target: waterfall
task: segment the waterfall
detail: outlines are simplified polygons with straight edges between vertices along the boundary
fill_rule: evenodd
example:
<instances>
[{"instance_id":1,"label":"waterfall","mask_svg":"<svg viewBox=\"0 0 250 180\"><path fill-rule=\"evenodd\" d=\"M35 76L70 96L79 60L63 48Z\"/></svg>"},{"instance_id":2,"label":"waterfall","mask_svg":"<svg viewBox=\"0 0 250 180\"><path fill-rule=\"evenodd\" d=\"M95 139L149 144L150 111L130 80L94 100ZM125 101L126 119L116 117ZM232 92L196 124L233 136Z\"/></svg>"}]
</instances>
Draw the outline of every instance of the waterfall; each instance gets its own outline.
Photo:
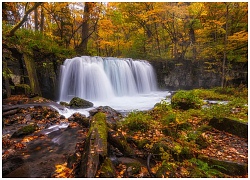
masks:
<instances>
[{"instance_id":1,"label":"waterfall","mask_svg":"<svg viewBox=\"0 0 250 180\"><path fill-rule=\"evenodd\" d=\"M61 67L60 78L60 101L69 101L76 96L84 99L91 100L103 100L110 99L115 97L130 96L147 93L157 90L156 79L154 71L151 65L147 61L139 60L134 60L127 58L120 58L106 57L108 58L96 57L83 56L81 57L77 57L70 59L66 59L64 63Z\"/></svg>"}]
</instances>

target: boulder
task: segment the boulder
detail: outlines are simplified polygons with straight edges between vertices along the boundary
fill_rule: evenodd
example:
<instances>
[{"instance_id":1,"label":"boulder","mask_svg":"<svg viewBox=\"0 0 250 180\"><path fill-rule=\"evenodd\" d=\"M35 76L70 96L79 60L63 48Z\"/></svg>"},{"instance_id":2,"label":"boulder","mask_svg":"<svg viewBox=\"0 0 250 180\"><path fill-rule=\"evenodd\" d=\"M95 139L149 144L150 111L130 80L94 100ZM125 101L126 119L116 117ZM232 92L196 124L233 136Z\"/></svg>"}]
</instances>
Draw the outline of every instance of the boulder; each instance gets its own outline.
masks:
<instances>
[{"instance_id":1,"label":"boulder","mask_svg":"<svg viewBox=\"0 0 250 180\"><path fill-rule=\"evenodd\" d=\"M89 127L90 123L90 119L86 117L86 116L79 113L75 113L68 118L69 121L73 121L76 122L84 127Z\"/></svg>"},{"instance_id":2,"label":"boulder","mask_svg":"<svg viewBox=\"0 0 250 180\"><path fill-rule=\"evenodd\" d=\"M225 131L232 134L236 135L243 138L248 138L248 124L235 120L227 118L215 118L215 117L210 120L209 125L221 131Z\"/></svg>"},{"instance_id":3,"label":"boulder","mask_svg":"<svg viewBox=\"0 0 250 180\"><path fill-rule=\"evenodd\" d=\"M86 100L82 99L78 97L73 97L75 98L72 98L69 104L70 108L77 109L84 108L88 108L93 107L93 103Z\"/></svg>"},{"instance_id":4,"label":"boulder","mask_svg":"<svg viewBox=\"0 0 250 180\"><path fill-rule=\"evenodd\" d=\"M108 106L100 106L95 109L89 111L90 115L90 116L94 116L96 113L100 112L105 113L106 117L106 121L108 126L109 127L113 129L116 129L116 125L117 123L122 117L121 113L120 113Z\"/></svg>"}]
</instances>

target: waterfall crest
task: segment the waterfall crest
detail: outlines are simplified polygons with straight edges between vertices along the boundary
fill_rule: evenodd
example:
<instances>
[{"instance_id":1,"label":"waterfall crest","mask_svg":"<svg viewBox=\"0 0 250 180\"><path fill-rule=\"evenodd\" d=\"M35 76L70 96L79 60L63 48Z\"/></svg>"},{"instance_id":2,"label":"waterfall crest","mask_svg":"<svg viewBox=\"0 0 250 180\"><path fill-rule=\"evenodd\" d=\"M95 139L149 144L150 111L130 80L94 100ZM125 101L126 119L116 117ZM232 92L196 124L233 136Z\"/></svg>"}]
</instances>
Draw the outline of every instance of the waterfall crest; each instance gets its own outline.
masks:
<instances>
[{"instance_id":1,"label":"waterfall crest","mask_svg":"<svg viewBox=\"0 0 250 180\"><path fill-rule=\"evenodd\" d=\"M152 66L146 61L138 60L134 60L127 58L117 58L109 57L105 58L97 57L84 56L80 57L76 57L71 59L66 59L64 63L61 67L60 78L60 94L59 101L69 101L76 96L88 100L102 100L109 99L114 97L129 96L133 96L138 94L149 93L157 90L156 77Z\"/></svg>"}]
</instances>

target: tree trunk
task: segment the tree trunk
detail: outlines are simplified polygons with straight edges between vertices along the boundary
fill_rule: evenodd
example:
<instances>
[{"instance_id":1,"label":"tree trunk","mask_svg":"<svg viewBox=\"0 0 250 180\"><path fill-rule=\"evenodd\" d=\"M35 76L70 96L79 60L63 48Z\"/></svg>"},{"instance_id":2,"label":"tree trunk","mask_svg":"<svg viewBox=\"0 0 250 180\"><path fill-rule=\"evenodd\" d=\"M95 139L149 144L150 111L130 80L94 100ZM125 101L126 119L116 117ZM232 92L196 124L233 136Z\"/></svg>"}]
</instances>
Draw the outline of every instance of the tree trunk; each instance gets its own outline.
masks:
<instances>
[{"instance_id":1,"label":"tree trunk","mask_svg":"<svg viewBox=\"0 0 250 180\"><path fill-rule=\"evenodd\" d=\"M34 6L27 11L26 11L24 16L22 20L11 29L8 35L9 37L14 36L15 32L25 23L29 14L39 6L43 3L41 2L36 2Z\"/></svg>"},{"instance_id":2,"label":"tree trunk","mask_svg":"<svg viewBox=\"0 0 250 180\"><path fill-rule=\"evenodd\" d=\"M89 2L85 2L84 11L84 16L82 24L82 38L81 42L77 48L76 47L77 52L83 54L81 53L86 53L87 51L87 46L89 34L89 16L91 3Z\"/></svg>"},{"instance_id":3,"label":"tree trunk","mask_svg":"<svg viewBox=\"0 0 250 180\"><path fill-rule=\"evenodd\" d=\"M41 8L41 18L40 27L40 31L43 32L44 28L44 11L42 6Z\"/></svg>"},{"instance_id":4,"label":"tree trunk","mask_svg":"<svg viewBox=\"0 0 250 180\"><path fill-rule=\"evenodd\" d=\"M36 7L34 10L34 15L35 27L35 31L38 31L39 28L38 23L38 10Z\"/></svg>"},{"instance_id":5,"label":"tree trunk","mask_svg":"<svg viewBox=\"0 0 250 180\"><path fill-rule=\"evenodd\" d=\"M224 50L223 55L222 70L222 74L221 87L224 87L225 85L225 70L226 66L227 50L227 44L228 28L228 24L229 8L229 4L226 3L226 22L225 29L226 33L225 31L224 44Z\"/></svg>"},{"instance_id":6,"label":"tree trunk","mask_svg":"<svg viewBox=\"0 0 250 180\"><path fill-rule=\"evenodd\" d=\"M6 2L2 2L2 21L6 21L7 23L8 19L8 15Z\"/></svg>"}]
</instances>

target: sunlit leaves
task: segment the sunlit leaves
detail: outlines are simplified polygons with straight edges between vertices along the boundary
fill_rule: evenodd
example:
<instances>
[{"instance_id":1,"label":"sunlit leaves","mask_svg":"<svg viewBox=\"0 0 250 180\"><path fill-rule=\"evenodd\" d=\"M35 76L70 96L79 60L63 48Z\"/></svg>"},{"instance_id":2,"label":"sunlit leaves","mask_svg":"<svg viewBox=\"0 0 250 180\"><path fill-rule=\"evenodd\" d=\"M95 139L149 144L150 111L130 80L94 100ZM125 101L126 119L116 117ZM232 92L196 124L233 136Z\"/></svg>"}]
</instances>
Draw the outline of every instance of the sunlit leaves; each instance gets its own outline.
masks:
<instances>
[{"instance_id":1,"label":"sunlit leaves","mask_svg":"<svg viewBox=\"0 0 250 180\"><path fill-rule=\"evenodd\" d=\"M59 164L55 166L56 169L54 174L53 177L56 178L73 178L71 177L72 173L72 170L67 167L67 163L62 163L64 164Z\"/></svg>"}]
</instances>

